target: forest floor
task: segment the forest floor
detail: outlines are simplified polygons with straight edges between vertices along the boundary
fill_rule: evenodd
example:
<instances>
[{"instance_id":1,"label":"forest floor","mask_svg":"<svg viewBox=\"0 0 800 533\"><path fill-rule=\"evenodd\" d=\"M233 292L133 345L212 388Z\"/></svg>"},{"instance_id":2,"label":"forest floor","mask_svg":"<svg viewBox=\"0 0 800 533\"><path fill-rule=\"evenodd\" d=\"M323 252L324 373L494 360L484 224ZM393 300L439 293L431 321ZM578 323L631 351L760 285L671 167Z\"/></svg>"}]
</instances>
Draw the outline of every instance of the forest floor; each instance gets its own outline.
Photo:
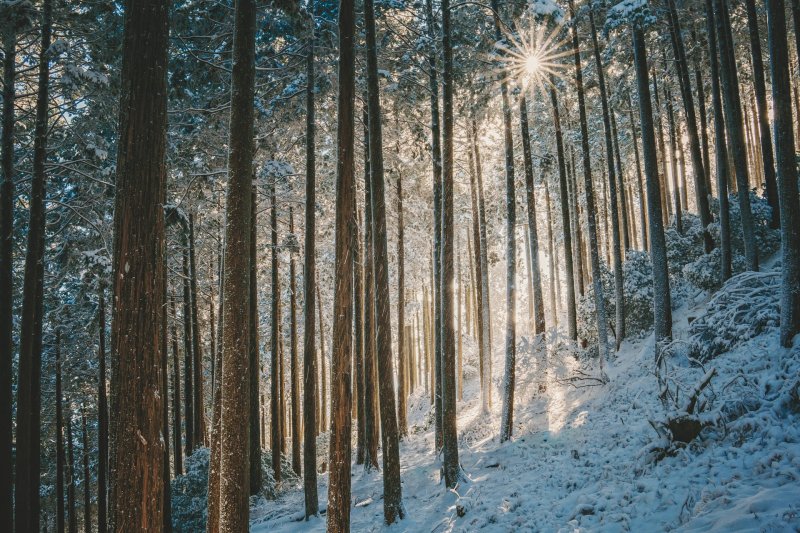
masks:
<instances>
[{"instance_id":1,"label":"forest floor","mask_svg":"<svg viewBox=\"0 0 800 533\"><path fill-rule=\"evenodd\" d=\"M659 383L653 368L653 335L627 342L606 366L609 383L595 386L591 380L570 381L580 370L597 376L597 370L581 365L571 354L550 350L549 371L545 372L545 359L522 338L517 363L517 393L512 441L499 443L500 394L503 354L497 345L494 355L494 397L490 415L482 415L473 343L465 343L466 360L463 399L458 405L459 452L465 480L453 491L445 490L440 472L440 458L434 454L431 408L424 390L418 390L409 401L409 434L400 447L405 518L391 528L383 525L381 473L352 465L352 531L430 532L467 531L800 531L800 345L790 350L779 348L777 329L769 328L764 332L703 365L691 364L685 354L673 357L665 374L670 389L679 391L679 404L685 404L689 392L713 366L717 374L703 394L707 401L701 420L712 423L689 445L660 460L654 460L662 441L650 423L677 412L658 399ZM251 511L253 532L324 531L325 515L304 523L302 486L283 487L277 500L258 502ZM700 294L686 300L673 314L676 346L689 345L689 320L705 315L709 296ZM320 476L320 502L323 512L327 501L327 473Z\"/></svg>"}]
</instances>

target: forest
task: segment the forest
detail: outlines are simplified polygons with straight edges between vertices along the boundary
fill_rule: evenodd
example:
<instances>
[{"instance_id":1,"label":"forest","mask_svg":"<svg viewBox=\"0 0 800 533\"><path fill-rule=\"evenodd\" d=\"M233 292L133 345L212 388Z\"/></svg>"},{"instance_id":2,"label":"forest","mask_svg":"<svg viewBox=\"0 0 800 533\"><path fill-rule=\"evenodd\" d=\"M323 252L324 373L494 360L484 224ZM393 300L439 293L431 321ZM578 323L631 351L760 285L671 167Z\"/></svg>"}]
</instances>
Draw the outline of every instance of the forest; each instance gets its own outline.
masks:
<instances>
[{"instance_id":1,"label":"forest","mask_svg":"<svg viewBox=\"0 0 800 533\"><path fill-rule=\"evenodd\" d=\"M0 0L3 69L0 198L0 533L393 531L798 531L800 519L800 0Z\"/></svg>"}]
</instances>

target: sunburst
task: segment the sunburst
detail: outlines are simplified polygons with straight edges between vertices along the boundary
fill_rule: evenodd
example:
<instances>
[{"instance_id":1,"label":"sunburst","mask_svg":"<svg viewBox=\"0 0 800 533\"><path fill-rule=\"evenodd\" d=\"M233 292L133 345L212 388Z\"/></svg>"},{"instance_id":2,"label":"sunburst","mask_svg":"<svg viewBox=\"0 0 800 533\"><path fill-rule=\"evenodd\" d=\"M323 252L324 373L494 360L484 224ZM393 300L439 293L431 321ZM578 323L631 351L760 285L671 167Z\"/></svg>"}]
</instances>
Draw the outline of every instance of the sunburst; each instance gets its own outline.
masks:
<instances>
[{"instance_id":1,"label":"sunburst","mask_svg":"<svg viewBox=\"0 0 800 533\"><path fill-rule=\"evenodd\" d=\"M558 39L562 29L562 24L557 24L548 29L547 23L537 23L530 16L525 28L521 28L515 33L504 31L506 44L498 44L498 48L505 54L504 74L508 82L519 85L523 90L530 90L534 92L542 91L552 86L554 78L563 78L563 70L567 67L560 60L573 53L570 48L564 46L569 38Z\"/></svg>"}]
</instances>

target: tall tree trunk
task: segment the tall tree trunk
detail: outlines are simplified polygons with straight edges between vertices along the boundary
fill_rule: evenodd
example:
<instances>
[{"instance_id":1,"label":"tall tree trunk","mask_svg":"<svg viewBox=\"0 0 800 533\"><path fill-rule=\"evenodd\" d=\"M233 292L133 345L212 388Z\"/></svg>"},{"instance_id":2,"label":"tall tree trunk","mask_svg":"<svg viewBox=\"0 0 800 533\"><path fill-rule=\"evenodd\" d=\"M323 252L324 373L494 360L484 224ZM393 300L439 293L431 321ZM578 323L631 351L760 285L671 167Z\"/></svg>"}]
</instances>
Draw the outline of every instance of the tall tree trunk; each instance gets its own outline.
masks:
<instances>
[{"instance_id":1,"label":"tall tree trunk","mask_svg":"<svg viewBox=\"0 0 800 533\"><path fill-rule=\"evenodd\" d=\"M189 248L190 270L191 311L192 333L193 377L193 402L194 406L193 417L193 432L196 448L206 443L205 435L202 360L203 362L198 315L198 306L197 273L195 252L194 214L190 210L189 217Z\"/></svg>"},{"instance_id":2,"label":"tall tree trunk","mask_svg":"<svg viewBox=\"0 0 800 533\"><path fill-rule=\"evenodd\" d=\"M595 302L598 337L599 360L601 376L604 372L603 367L604 361L608 354L607 325L605 302L603 295L603 290L597 232L596 214L591 166L590 145L585 104L582 69L579 50L579 45L576 19L575 24L572 28L572 41L575 66L575 76L581 134L581 141L583 160L584 188L588 223L587 227L592 270L592 277ZM570 9L573 19L575 19L574 1L570 0Z\"/></svg>"},{"instance_id":3,"label":"tall tree trunk","mask_svg":"<svg viewBox=\"0 0 800 533\"><path fill-rule=\"evenodd\" d=\"M76 489L76 482L74 456L71 419L72 417L71 408L68 402L66 421L66 433L68 460L67 467L67 500L68 522L68 533L78 533L78 526L75 489Z\"/></svg>"},{"instance_id":4,"label":"tall tree trunk","mask_svg":"<svg viewBox=\"0 0 800 533\"><path fill-rule=\"evenodd\" d=\"M270 185L270 233L271 267L271 324L270 337L271 341L270 400L270 428L271 434L270 443L272 464L275 482L280 482L282 478L281 465L281 444L283 440L282 430L280 396L282 374L280 366L279 325L279 300L280 296L278 262L277 215L275 185L273 181Z\"/></svg>"},{"instance_id":5,"label":"tall tree trunk","mask_svg":"<svg viewBox=\"0 0 800 533\"><path fill-rule=\"evenodd\" d=\"M408 390L406 382L410 370L407 366L406 361L405 314L406 294L405 290L404 249L403 193L402 188L402 173L398 168L397 190L398 235L397 246L398 292L398 323L398 383L399 387L398 396L398 422L400 437L408 434L407 421L407 400Z\"/></svg>"},{"instance_id":6,"label":"tall tree trunk","mask_svg":"<svg viewBox=\"0 0 800 533\"><path fill-rule=\"evenodd\" d=\"M617 175L614 163L614 148L613 144L614 134L611 127L611 116L606 89L605 75L599 48L593 9L589 9L589 15L595 61L601 98L606 145L608 181L608 193L610 202L612 239L612 251L615 293L615 307L616 311L615 328L616 351L620 350L620 345L625 335L625 321L623 287L622 258L622 247L620 231L620 210L618 204L618 181L622 184L622 174ZM601 323L597 322L599 328Z\"/></svg>"},{"instance_id":7,"label":"tall tree trunk","mask_svg":"<svg viewBox=\"0 0 800 533\"><path fill-rule=\"evenodd\" d=\"M511 123L512 117L506 77L502 76L501 85L505 158L506 204L506 261L507 265L506 278L506 324L505 347L505 369L502 412L501 416L500 435L501 442L509 440L512 434L515 384L516 344L516 242L515 238L516 222L516 204L514 159L512 129ZM498 0L492 0L491 4L493 13L495 38L498 42L503 41Z\"/></svg>"},{"instance_id":8,"label":"tall tree trunk","mask_svg":"<svg viewBox=\"0 0 800 533\"><path fill-rule=\"evenodd\" d=\"M695 87L697 92L698 108L700 123L700 134L701 138L703 163L705 171L706 185L705 184L706 192L709 197L713 194L712 188L711 171L709 142L708 121L706 106L706 97L702 73L699 65L701 56L699 52L695 57L694 63L695 81ZM692 36L693 41L701 45L693 29Z\"/></svg>"},{"instance_id":9,"label":"tall tree trunk","mask_svg":"<svg viewBox=\"0 0 800 533\"><path fill-rule=\"evenodd\" d=\"M356 464L364 464L365 457L366 441L365 386L364 363L365 341L364 318L365 307L364 286L363 243L359 229L362 224L356 201L356 208L357 226L354 233L353 257L354 267L354 317L355 325L354 330L355 338L354 373L357 419L357 439Z\"/></svg>"},{"instance_id":10,"label":"tall tree trunk","mask_svg":"<svg viewBox=\"0 0 800 533\"><path fill-rule=\"evenodd\" d=\"M669 340L672 334L671 302L665 238L661 208L661 192L659 182L656 143L653 124L653 117L644 33L641 27L635 24L632 30L632 43L637 80L644 165L646 178L651 261L653 266L654 311L655 359L659 361L661 345Z\"/></svg>"},{"instance_id":11,"label":"tall tree trunk","mask_svg":"<svg viewBox=\"0 0 800 533\"><path fill-rule=\"evenodd\" d=\"M256 7L254 0L236 0L234 8L234 27L231 84L231 108L228 164L229 174L227 193L223 292L222 369L221 378L224 385L221 389L220 424L219 506L219 530L227 532L243 532L249 529L250 443L249 436L250 403L249 304L249 256L250 248L254 142L254 102Z\"/></svg>"},{"instance_id":12,"label":"tall tree trunk","mask_svg":"<svg viewBox=\"0 0 800 533\"><path fill-rule=\"evenodd\" d=\"M729 179L728 154L725 133L725 117L724 119L720 85L715 16L711 0L705 0L706 27L708 36L709 55L712 86L712 101L714 118L716 178L719 202L720 238L720 282L723 283L732 276L732 259L728 185Z\"/></svg>"},{"instance_id":13,"label":"tall tree trunk","mask_svg":"<svg viewBox=\"0 0 800 533\"><path fill-rule=\"evenodd\" d=\"M614 149L615 173L619 181L619 185L618 192L619 196L621 235L623 255L624 260L624 251L631 249L633 239L629 220L633 217L629 213L629 202L626 196L625 174L622 168L622 166L615 109L610 109L610 117L613 145Z\"/></svg>"},{"instance_id":14,"label":"tall tree trunk","mask_svg":"<svg viewBox=\"0 0 800 533\"><path fill-rule=\"evenodd\" d=\"M306 118L306 167L303 285L304 306L303 311L303 426L304 435L303 445L303 470L305 515L306 519L319 514L317 479L317 457L316 438L317 416L317 381L315 331L315 306L320 304L315 300L316 262L316 152L315 141L316 127L315 104L315 29L314 12L315 0L310 0L309 5L310 13L307 61Z\"/></svg>"},{"instance_id":15,"label":"tall tree trunk","mask_svg":"<svg viewBox=\"0 0 800 533\"><path fill-rule=\"evenodd\" d=\"M249 487L250 495L256 495L260 492L262 483L261 462L261 445L260 422L261 415L260 394L260 352L257 271L258 259L257 252L258 248L257 215L258 192L255 183L251 186L250 201L250 238L248 254L249 298L248 318L249 322L248 354L249 360L249 432Z\"/></svg>"},{"instance_id":16,"label":"tall tree trunk","mask_svg":"<svg viewBox=\"0 0 800 533\"><path fill-rule=\"evenodd\" d=\"M355 30L354 0L340 0L338 24L339 34L338 96L337 105L337 172L335 233L336 237L335 256L334 318L331 383L332 389L332 401L330 443L330 469L327 516L327 529L329 533L342 533L350 531L351 479L351 408L352 394L349 378L351 371L352 325L352 281L351 229L355 193L354 172Z\"/></svg>"},{"instance_id":17,"label":"tall tree trunk","mask_svg":"<svg viewBox=\"0 0 800 533\"><path fill-rule=\"evenodd\" d=\"M4 55L3 68L3 94L2 139L0 146L2 150L2 168L3 180L0 186L0 530L13 531L13 461L12 457L13 425L12 415L13 405L12 377L13 367L13 271L14 175L14 112L15 92L16 28L14 24L5 24L2 34ZM63 517L59 533L63 533ZM63 514L63 502L61 508Z\"/></svg>"},{"instance_id":18,"label":"tall tree trunk","mask_svg":"<svg viewBox=\"0 0 800 533\"><path fill-rule=\"evenodd\" d=\"M544 177L543 182L545 189L546 222L547 232L548 279L548 291L549 307L551 315L551 320L550 325L551 329L558 326L558 309L556 301L555 262L554 253L555 245L555 241L553 220L554 214L551 207L550 188L546 177Z\"/></svg>"},{"instance_id":19,"label":"tall tree trunk","mask_svg":"<svg viewBox=\"0 0 800 533\"><path fill-rule=\"evenodd\" d=\"M571 210L570 206L567 174L566 170L563 138L558 101L555 89L551 87L550 96L553 115L559 176L560 196L562 219L563 240L565 249L564 264L566 279L567 335L570 340L577 340L577 329L575 283L575 278L573 266L573 247L570 214Z\"/></svg>"},{"instance_id":20,"label":"tall tree trunk","mask_svg":"<svg viewBox=\"0 0 800 533\"><path fill-rule=\"evenodd\" d=\"M745 0L751 49L753 82L753 88L755 93L757 117L759 129L761 154L763 161L763 172L768 203L772 209L771 228L778 228L780 224L780 219L777 181L771 139L762 54L755 0ZM791 111L791 99L788 93L786 98Z\"/></svg>"},{"instance_id":21,"label":"tall tree trunk","mask_svg":"<svg viewBox=\"0 0 800 533\"><path fill-rule=\"evenodd\" d=\"M107 491L109 428L109 419L107 393L106 352L106 334L105 285L101 281L99 289L98 325L99 341L98 357L99 363L98 396L98 452L97 483L98 533L106 533L108 528L107 523Z\"/></svg>"},{"instance_id":22,"label":"tall tree trunk","mask_svg":"<svg viewBox=\"0 0 800 533\"><path fill-rule=\"evenodd\" d=\"M658 132L657 139L657 146L658 152L661 156L660 161L660 166L661 174L659 178L659 183L663 224L668 226L671 207L668 199L669 193L666 182L669 174L667 167L668 160L665 145L665 138L662 111L660 101L657 80L657 78L654 65L651 70L653 79L652 84L655 101L656 111L656 123Z\"/></svg>"},{"instance_id":23,"label":"tall tree trunk","mask_svg":"<svg viewBox=\"0 0 800 533\"><path fill-rule=\"evenodd\" d=\"M377 424L377 404L375 378L376 374L376 345L374 259L372 201L372 190L370 176L369 135L368 126L369 121L366 106L364 106L364 147L365 151L364 178L365 187L364 252L364 379L365 445L364 469L378 468L378 448L379 430Z\"/></svg>"},{"instance_id":24,"label":"tall tree trunk","mask_svg":"<svg viewBox=\"0 0 800 533\"><path fill-rule=\"evenodd\" d=\"M324 340L325 338L325 331L323 319L322 304L322 300L320 294L320 288L319 281L317 278L316 287L317 305L319 324L319 342L320 346L319 353L320 377L321 389L320 389L321 423L323 432L329 429L328 423L327 406L327 402L328 394L327 390L328 382L326 375L325 346Z\"/></svg>"},{"instance_id":25,"label":"tall tree trunk","mask_svg":"<svg viewBox=\"0 0 800 533\"><path fill-rule=\"evenodd\" d=\"M83 515L85 533L92 533L91 508L90 483L91 479L89 464L89 453L88 434L85 409L82 404L81 409L82 447L83 471L83 490L84 494ZM167 447L164 447L166 453Z\"/></svg>"},{"instance_id":26,"label":"tall tree trunk","mask_svg":"<svg viewBox=\"0 0 800 533\"><path fill-rule=\"evenodd\" d=\"M17 413L15 492L15 526L17 531L38 531L40 523L41 378L41 370L45 234L46 226L45 195L49 97L49 50L51 39L52 11L52 0L44 0L42 7L41 42L38 71L38 83L34 135L33 176L29 201L30 207L24 274L20 340Z\"/></svg>"},{"instance_id":27,"label":"tall tree trunk","mask_svg":"<svg viewBox=\"0 0 800 533\"><path fill-rule=\"evenodd\" d=\"M183 290L182 311L184 358L184 376L185 454L187 458L191 456L196 446L194 433L195 423L194 410L195 406L194 401L194 365L192 337L191 302L190 278L191 274L189 263L188 238L185 231L183 237L182 264L182 284Z\"/></svg>"},{"instance_id":28,"label":"tall tree trunk","mask_svg":"<svg viewBox=\"0 0 800 533\"><path fill-rule=\"evenodd\" d=\"M675 223L677 231L682 234L683 230L682 219L684 206L681 205L681 200L678 173L677 159L678 143L675 120L674 117L672 96L668 86L664 90L664 98L667 110L669 131L670 153L670 172L674 205Z\"/></svg>"},{"instance_id":29,"label":"tall tree trunk","mask_svg":"<svg viewBox=\"0 0 800 533\"><path fill-rule=\"evenodd\" d=\"M524 167L525 171L527 211L527 223L529 231L529 259L531 275L531 283L533 291L534 323L534 334L538 335L544 333L546 326L544 308L540 265L539 264L539 240L536 216L536 203L534 186L533 165L531 153L527 103L526 99L523 95L520 99L520 117Z\"/></svg>"},{"instance_id":30,"label":"tall tree trunk","mask_svg":"<svg viewBox=\"0 0 800 533\"><path fill-rule=\"evenodd\" d=\"M56 328L55 359L56 363L55 390L56 440L56 533L64 533L65 529L64 484L65 451L64 448L64 434L62 384L62 373L60 345L60 330Z\"/></svg>"},{"instance_id":31,"label":"tall tree trunk","mask_svg":"<svg viewBox=\"0 0 800 533\"><path fill-rule=\"evenodd\" d=\"M646 213L647 207L644 192L641 164L639 152L639 146L638 135L633 113L633 109L630 96L630 94L627 100L629 115L629 119L635 158L635 163L637 175L637 184L639 200L640 231L643 250L649 250L649 235L647 226L648 220Z\"/></svg>"},{"instance_id":32,"label":"tall tree trunk","mask_svg":"<svg viewBox=\"0 0 800 533\"><path fill-rule=\"evenodd\" d=\"M296 291L296 271L294 250L290 250L290 268L289 272L290 294L290 372L291 422L292 444L292 469L299 476L301 472L301 424L300 401L300 378L297 340ZM293 209L290 205L289 211L290 233L294 235Z\"/></svg>"},{"instance_id":33,"label":"tall tree trunk","mask_svg":"<svg viewBox=\"0 0 800 533\"><path fill-rule=\"evenodd\" d=\"M484 360L485 383L486 389L485 395L488 401L488 409L492 408L492 392L491 388L492 378L492 344L491 301L488 258L488 244L486 218L485 200L480 150L477 140L477 123L474 117L471 124L477 183L478 211L479 220L480 246L479 254L481 263L481 285L483 293L483 301L482 310L483 314L484 340L487 350Z\"/></svg>"},{"instance_id":34,"label":"tall tree trunk","mask_svg":"<svg viewBox=\"0 0 800 533\"><path fill-rule=\"evenodd\" d=\"M170 453L169 454L170 442L169 403L168 393L169 389L168 366L169 357L168 320L168 314L166 309L167 301L168 278L167 259L165 252L164 263L164 281L162 285L162 302L163 307L161 315L161 355L160 365L161 390L163 391L162 408L161 414L162 418L163 460L162 470L163 500L163 531L172 531L171 492ZM87 526L87 533L91 532Z\"/></svg>"},{"instance_id":35,"label":"tall tree trunk","mask_svg":"<svg viewBox=\"0 0 800 533\"><path fill-rule=\"evenodd\" d=\"M693 171L695 195L697 209L703 229L704 244L705 252L710 252L714 245L708 226L712 223L712 218L708 198L708 191L706 187L706 168L704 164L701 148L688 65L678 14L674 0L668 0L667 4L670 23L670 30L672 44L675 57L675 63L686 121L685 122L688 139Z\"/></svg>"},{"instance_id":36,"label":"tall tree trunk","mask_svg":"<svg viewBox=\"0 0 800 533\"><path fill-rule=\"evenodd\" d=\"M374 0L365 0L365 14L369 127L370 133L370 177L372 193L372 211L375 278L375 309L376 341L378 372L379 402L383 459L384 517L386 523L391 524L405 515L402 505L399 454L399 439L394 387L389 288L388 245L386 231L386 214L381 115L378 74ZM354 224L354 213L350 213L350 224ZM348 295L348 310L352 311Z\"/></svg>"},{"instance_id":37,"label":"tall tree trunk","mask_svg":"<svg viewBox=\"0 0 800 533\"><path fill-rule=\"evenodd\" d=\"M453 49L451 37L451 21L450 0L442 0L442 30L443 68L442 82L443 90L443 132L442 214L442 306L441 310L442 322L442 420L443 446L443 468L446 487L454 489L459 480L460 470L458 450L458 439L456 421L456 354L454 322L454 306L457 302L454 293L454 277L455 233L453 211L454 147L453 77ZM397 478L398 504L399 500L400 479L398 466ZM401 518L403 512L402 507L398 505ZM387 316L386 326L388 329L389 323ZM388 289L386 295L388 300Z\"/></svg>"},{"instance_id":38,"label":"tall tree trunk","mask_svg":"<svg viewBox=\"0 0 800 533\"><path fill-rule=\"evenodd\" d=\"M774 125L781 219L782 255L781 334L781 344L786 347L791 347L793 338L800 330L800 203L798 199L797 173L795 155L795 142L792 126L789 63L788 59L784 0L766 0L773 101L774 105Z\"/></svg>"},{"instance_id":39,"label":"tall tree trunk","mask_svg":"<svg viewBox=\"0 0 800 533\"><path fill-rule=\"evenodd\" d=\"M163 527L163 467L165 443L162 439L161 402L166 401L166 391L161 391L160 366L162 358L161 317L164 312L165 249L163 205L166 199L167 61L168 41L168 2L160 0L145 3L126 1L122 72L114 227L114 257L112 343L111 422L110 485L111 529L115 531L143 530L161 531Z\"/></svg>"},{"instance_id":40,"label":"tall tree trunk","mask_svg":"<svg viewBox=\"0 0 800 533\"><path fill-rule=\"evenodd\" d=\"M434 377L435 448L438 452L443 447L442 422L442 381L441 377L442 349L442 284L441 279L442 251L442 157L439 102L439 89L437 73L436 49L434 43L436 39L436 23L433 11L432 0L426 0L426 18L428 34L431 48L428 59L429 65L429 81L431 104L431 115L433 174L433 213L434 243L433 284L431 288L434 312L434 330L433 334L434 348Z\"/></svg>"},{"instance_id":41,"label":"tall tree trunk","mask_svg":"<svg viewBox=\"0 0 800 533\"><path fill-rule=\"evenodd\" d=\"M476 142L471 128L468 132L470 146L468 150L472 215L472 239L474 243L475 255L475 263L476 305L475 309L479 362L479 373L481 397L481 411L483 415L489 414L489 399L487 360L491 353L489 345L485 322L487 318L484 303L483 270L480 251L482 246L478 205L477 181L475 168L474 151Z\"/></svg>"},{"instance_id":42,"label":"tall tree trunk","mask_svg":"<svg viewBox=\"0 0 800 533\"><path fill-rule=\"evenodd\" d=\"M173 418L173 442L174 472L175 476L183 474L183 459L181 445L181 407L180 400L181 396L179 356L177 326L176 325L175 298L173 295L170 299L171 319L172 319L171 332L171 342L173 361L173 398L172 402Z\"/></svg>"},{"instance_id":43,"label":"tall tree trunk","mask_svg":"<svg viewBox=\"0 0 800 533\"><path fill-rule=\"evenodd\" d=\"M738 192L745 253L749 270L759 270L759 262L753 217L750 204L746 149L744 137L742 113L739 94L738 76L733 55L733 44L730 29L730 22L727 12L727 0L713 0L720 56L720 76L724 99L725 119L734 167Z\"/></svg>"}]
</instances>

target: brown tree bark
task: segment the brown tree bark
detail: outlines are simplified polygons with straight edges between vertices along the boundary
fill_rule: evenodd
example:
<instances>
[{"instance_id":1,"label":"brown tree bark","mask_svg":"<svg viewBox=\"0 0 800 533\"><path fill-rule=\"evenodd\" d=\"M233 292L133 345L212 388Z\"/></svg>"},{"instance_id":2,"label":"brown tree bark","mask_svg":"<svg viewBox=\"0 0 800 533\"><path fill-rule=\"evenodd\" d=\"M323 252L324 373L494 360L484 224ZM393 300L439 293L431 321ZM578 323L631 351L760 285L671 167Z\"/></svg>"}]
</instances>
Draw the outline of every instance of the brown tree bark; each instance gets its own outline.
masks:
<instances>
[{"instance_id":1,"label":"brown tree bark","mask_svg":"<svg viewBox=\"0 0 800 533\"><path fill-rule=\"evenodd\" d=\"M788 51L785 18L785 5L783 0L766 0L773 101L774 105L775 141L781 217L782 257L781 340L782 345L789 348L795 335L800 331L800 202L798 198L798 191L795 152L795 140L793 136Z\"/></svg>"},{"instance_id":2,"label":"brown tree bark","mask_svg":"<svg viewBox=\"0 0 800 533\"><path fill-rule=\"evenodd\" d=\"M161 330L165 276L164 259L164 220L163 207L166 197L166 170L168 1L153 0L146 2L126 2L123 54L114 228L114 256L112 346L114 364L112 368L110 477L111 481L111 529L115 531L145 530L163 531L163 467L165 442L161 439L162 421L160 416L166 396L160 376L162 353Z\"/></svg>"},{"instance_id":3,"label":"brown tree bark","mask_svg":"<svg viewBox=\"0 0 800 533\"><path fill-rule=\"evenodd\" d=\"M271 269L271 324L270 337L271 341L270 392L270 428L271 434L270 443L273 472L276 483L280 482L282 478L281 466L281 455L283 436L282 432L281 407L281 390L282 374L280 362L279 304L280 292L279 284L278 259L277 218L275 185L273 182L270 186L270 239Z\"/></svg>"},{"instance_id":4,"label":"brown tree bark","mask_svg":"<svg viewBox=\"0 0 800 533\"><path fill-rule=\"evenodd\" d=\"M98 454L97 481L98 533L106 533L108 529L107 521L108 505L107 507L108 489L107 485L109 442L109 420L107 390L106 353L106 331L105 286L101 281L99 289L98 325L99 341L98 357L99 365L98 394ZM177 461L175 465L181 465Z\"/></svg>"},{"instance_id":5,"label":"brown tree bark","mask_svg":"<svg viewBox=\"0 0 800 533\"><path fill-rule=\"evenodd\" d=\"M195 440L195 446L199 447L207 444L205 432L205 418L203 386L203 371L202 366L203 358L198 317L198 299L197 280L198 276L195 257L194 213L190 210L189 217L189 244L190 276L191 305L193 374L193 433Z\"/></svg>"},{"instance_id":6,"label":"brown tree bark","mask_svg":"<svg viewBox=\"0 0 800 533\"><path fill-rule=\"evenodd\" d=\"M402 505L399 454L399 437L395 399L392 345L388 252L388 242L386 230L386 212L382 131L377 56L374 0L364 0L366 37L368 104L370 139L370 178L372 193L372 212L375 278L375 314L379 401L383 463L384 517L386 523L391 524L403 518L404 512Z\"/></svg>"},{"instance_id":7,"label":"brown tree bark","mask_svg":"<svg viewBox=\"0 0 800 533\"><path fill-rule=\"evenodd\" d=\"M182 285L183 289L182 312L184 359L184 409L185 419L184 423L185 431L185 454L187 458L191 456L196 446L194 432L195 425L194 408L194 363L192 337L191 300L189 258L187 230L184 228L182 258Z\"/></svg>"},{"instance_id":8,"label":"brown tree bark","mask_svg":"<svg viewBox=\"0 0 800 533\"><path fill-rule=\"evenodd\" d=\"M257 189L255 182L251 188L250 199L250 240L248 254L249 298L248 318L249 322L248 355L249 359L249 405L250 409L249 420L250 433L249 438L250 462L249 460L250 495L257 495L261 488L262 481L261 464L261 447L260 420L261 416L260 393L260 359L257 272L258 259L257 254L257 243L258 239L257 226L257 204L258 198Z\"/></svg>"},{"instance_id":9,"label":"brown tree bark","mask_svg":"<svg viewBox=\"0 0 800 533\"><path fill-rule=\"evenodd\" d=\"M91 478L89 463L89 451L88 434L85 407L81 404L81 421L82 443L83 482L83 493L84 498L83 509L83 520L85 533L91 533L92 531L90 486ZM164 447L166 453L167 447Z\"/></svg>"},{"instance_id":10,"label":"brown tree bark","mask_svg":"<svg viewBox=\"0 0 800 533\"><path fill-rule=\"evenodd\" d=\"M55 352L55 405L56 427L56 533L64 533L65 529L64 474L65 462L63 408L61 355L60 348L60 330L56 329Z\"/></svg>"},{"instance_id":11,"label":"brown tree bark","mask_svg":"<svg viewBox=\"0 0 800 533\"><path fill-rule=\"evenodd\" d=\"M75 489L76 489L76 482L74 456L74 445L73 441L71 420L72 416L71 407L68 402L66 421L67 461L67 498L68 530L69 533L78 533L78 526Z\"/></svg>"},{"instance_id":12,"label":"brown tree bark","mask_svg":"<svg viewBox=\"0 0 800 533\"><path fill-rule=\"evenodd\" d=\"M178 345L177 322L175 307L175 298L174 294L170 299L171 325L171 340L173 371L173 394L172 405L173 427L173 458L174 472L175 476L183 474L183 458L181 444L181 404L180 400L181 396L180 374L179 351Z\"/></svg>"},{"instance_id":13,"label":"brown tree bark","mask_svg":"<svg viewBox=\"0 0 800 533\"><path fill-rule=\"evenodd\" d=\"M290 249L290 268L289 272L290 294L290 380L292 449L292 468L297 475L301 475L301 424L300 401L300 377L297 340L296 291L296 278L295 251ZM289 227L290 234L294 235L293 208L289 207Z\"/></svg>"},{"instance_id":14,"label":"brown tree bark","mask_svg":"<svg viewBox=\"0 0 800 533\"><path fill-rule=\"evenodd\" d=\"M250 463L249 428L250 409L249 326L249 255L251 235L251 191L253 176L256 6L254 0L236 0L234 7L234 23L229 152L228 158L229 176L227 192L223 292L222 368L221 377L222 385L220 398L219 530L227 533L246 532L249 528L249 467Z\"/></svg>"},{"instance_id":15,"label":"brown tree bark","mask_svg":"<svg viewBox=\"0 0 800 533\"><path fill-rule=\"evenodd\" d=\"M41 373L44 267L46 214L45 209L45 198L49 97L49 53L52 27L52 0L45 0L42 5L41 40L38 71L38 83L34 131L33 176L29 201L30 207L24 272L22 312L20 316L21 328L19 342L19 364L17 388L17 413L15 491L15 526L17 531L38 531L40 526Z\"/></svg>"},{"instance_id":16,"label":"brown tree bark","mask_svg":"<svg viewBox=\"0 0 800 533\"><path fill-rule=\"evenodd\" d=\"M0 145L2 152L2 168L3 180L0 186L0 530L13 531L13 460L12 456L13 428L12 412L13 408L12 374L13 370L13 253L14 241L13 237L14 215L14 137L15 69L17 38L15 24L6 23L2 32L2 38L4 54L3 73L2 139ZM61 533L63 533L63 516L61 516ZM63 494L60 510L63 514Z\"/></svg>"},{"instance_id":17,"label":"brown tree bark","mask_svg":"<svg viewBox=\"0 0 800 533\"><path fill-rule=\"evenodd\" d=\"M329 533L345 533L350 531L351 463L351 409L352 393L350 384L352 340L352 283L351 226L354 215L353 211L355 190L354 175L354 112L355 90L355 13L353 0L340 0L338 21L339 37L339 54L338 76L339 88L337 104L337 181L335 233L336 237L335 272L333 341L331 383L332 387L332 402L330 442L330 468L327 519L327 529Z\"/></svg>"},{"instance_id":18,"label":"brown tree bark","mask_svg":"<svg viewBox=\"0 0 800 533\"><path fill-rule=\"evenodd\" d=\"M315 135L316 131L314 90L315 82L315 24L313 16L315 0L311 0L308 5L312 15L309 21L310 27L308 42L306 108L306 168L303 291L304 298L303 319L303 419L304 436L303 461L305 518L319 514L317 479L317 452L316 443L317 409L318 404L315 341L315 306L320 304L315 299L316 267L315 263L316 247L316 215L316 172Z\"/></svg>"}]
</instances>

